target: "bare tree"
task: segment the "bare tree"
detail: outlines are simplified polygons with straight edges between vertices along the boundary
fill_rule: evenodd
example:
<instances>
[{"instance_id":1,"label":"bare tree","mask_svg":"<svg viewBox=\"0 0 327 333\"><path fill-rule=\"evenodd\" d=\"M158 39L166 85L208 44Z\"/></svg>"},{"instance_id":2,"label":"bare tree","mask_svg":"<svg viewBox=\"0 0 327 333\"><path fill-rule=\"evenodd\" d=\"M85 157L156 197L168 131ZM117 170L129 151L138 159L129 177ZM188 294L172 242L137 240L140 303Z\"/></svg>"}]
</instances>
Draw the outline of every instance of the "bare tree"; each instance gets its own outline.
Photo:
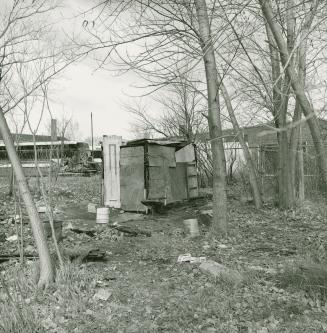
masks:
<instances>
[{"instance_id":1,"label":"bare tree","mask_svg":"<svg viewBox=\"0 0 327 333\"><path fill-rule=\"evenodd\" d=\"M205 69L207 61L202 62L202 58L208 56L207 48L209 49L210 57L214 56L213 44L210 40L210 27L206 4L194 1L188 2L172 1L166 4L156 0L146 1L141 0L107 4L101 12L102 21L101 29L97 25L97 20L93 25L87 24L89 31L95 38L95 42L89 45L91 50L110 50L98 65L102 68L107 61L122 65L122 70L129 69L135 70L143 78L150 76L162 77L158 85L151 84L152 92L172 82L172 78L164 80L173 63L174 68L179 67L182 73L194 67L202 68L202 77L210 77L209 81L213 79L213 74L209 73L208 68ZM214 216L213 231L217 234L224 235L227 230L226 174L223 144L221 133L220 111L218 97L218 85L214 93L211 85L209 85L210 95L209 99L208 121L210 130L212 151L214 182ZM131 54L124 51L127 44L139 42L140 52ZM210 65L213 73L217 72L215 61ZM134 19L128 21L124 20L125 14ZM110 16L110 12L115 12L114 16ZM218 83L217 74L214 81ZM214 32L219 36L219 31ZM188 64L186 69L184 63Z\"/></svg>"},{"instance_id":2,"label":"bare tree","mask_svg":"<svg viewBox=\"0 0 327 333\"><path fill-rule=\"evenodd\" d=\"M213 224L216 229L217 234L221 234L225 235L227 232L227 206L226 183L226 168L223 143L221 123L219 99L219 89L218 74L211 33L206 3L205 0L196 0L195 3L199 27L199 38L200 38L206 75L208 98L208 122L211 142L213 163L213 204L214 222Z\"/></svg>"},{"instance_id":3,"label":"bare tree","mask_svg":"<svg viewBox=\"0 0 327 333\"><path fill-rule=\"evenodd\" d=\"M289 84L292 88L296 97L298 105L301 109L307 121L317 153L318 162L325 188L327 184L327 158L321 134L319 128L315 111L306 94L303 76L305 69L301 68L303 65L303 45L302 48L302 58L300 61L300 71L297 71L293 62L292 61L292 55L283 36L280 28L274 16L270 1L263 0L259 0L264 18L265 18L275 42L279 53L280 61L285 71L286 76L289 81ZM307 32L307 30L310 26L315 12L317 11L318 1L313 1L310 12L306 18L306 22L304 26L304 31ZM308 36L305 35L301 35L302 39L300 43ZM285 127L285 121L283 121L282 126Z\"/></svg>"},{"instance_id":4,"label":"bare tree","mask_svg":"<svg viewBox=\"0 0 327 333\"><path fill-rule=\"evenodd\" d=\"M14 1L5 6L5 10L0 13L2 23L0 31L0 129L17 181L22 199L25 204L40 259L40 274L38 283L39 287L47 286L54 278L54 271L42 224L27 184L21 163L18 157L12 137L4 114L12 110L18 110L29 95L32 100L36 98L41 86L46 82L53 78L77 58L72 56L71 49L67 48L64 53L61 45L48 45L52 35L50 27L49 16L56 8L56 3L48 0L35 0L33 1ZM23 77L26 81L22 90L20 83Z\"/></svg>"}]
</instances>

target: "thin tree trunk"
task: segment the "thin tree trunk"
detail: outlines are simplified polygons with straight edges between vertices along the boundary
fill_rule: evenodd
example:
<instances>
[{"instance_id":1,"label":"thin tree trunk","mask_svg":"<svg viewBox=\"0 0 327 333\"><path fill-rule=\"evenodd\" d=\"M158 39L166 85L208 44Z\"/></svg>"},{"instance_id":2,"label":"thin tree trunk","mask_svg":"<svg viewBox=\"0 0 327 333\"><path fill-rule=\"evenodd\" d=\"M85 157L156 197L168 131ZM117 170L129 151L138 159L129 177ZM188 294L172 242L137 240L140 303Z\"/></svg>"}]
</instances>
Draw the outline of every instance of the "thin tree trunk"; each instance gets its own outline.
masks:
<instances>
[{"instance_id":1,"label":"thin tree trunk","mask_svg":"<svg viewBox=\"0 0 327 333\"><path fill-rule=\"evenodd\" d=\"M313 4L312 7L305 20L302 31L302 41L298 48L298 80L305 88L306 74L306 61L308 36L309 30L313 20L314 14L317 8L317 4ZM291 182L293 187L293 191L294 199L296 196L296 178L296 163L297 155L299 158L302 151L302 160L300 157L297 163L303 163L303 156L302 140L299 140L300 133L301 129L301 123L292 128L290 138L290 142L289 146L290 152L290 160ZM297 97L296 100L294 114L293 119L293 123L296 123L300 121L302 112L300 103ZM299 200L300 205L302 200L300 196L305 196L300 191L304 191L301 185L301 190L299 186ZM303 169L303 165L298 167Z\"/></svg>"},{"instance_id":2,"label":"thin tree trunk","mask_svg":"<svg viewBox=\"0 0 327 333\"><path fill-rule=\"evenodd\" d=\"M287 75L283 76L281 72L280 63L280 57L278 52L278 48L270 28L268 24L266 24L266 32L269 43L269 47L272 71L273 95L273 104L272 111L276 128L282 131L277 131L278 155L277 180L278 180L278 203L280 208L287 209L293 205L294 201L293 190L291 180L291 176L289 160L289 150L287 124L287 114L290 90L290 80ZM291 0L287 0L287 46L289 50L292 50L294 41L294 24Z\"/></svg>"},{"instance_id":3,"label":"thin tree trunk","mask_svg":"<svg viewBox=\"0 0 327 333\"><path fill-rule=\"evenodd\" d=\"M195 0L195 4L199 27L199 34L205 68L208 94L208 122L210 135L213 164L213 220L212 229L215 234L220 234L224 236L227 232L227 206L226 183L226 166L224 154L224 149L222 135L222 131L220 115L219 96L219 88L216 63L212 41L206 3L206 0Z\"/></svg>"},{"instance_id":4,"label":"thin tree trunk","mask_svg":"<svg viewBox=\"0 0 327 333\"><path fill-rule=\"evenodd\" d=\"M10 180L9 187L8 196L12 197L13 196L14 188L14 174L12 166L10 169L10 177L8 178L10 178L9 182Z\"/></svg>"},{"instance_id":5,"label":"thin tree trunk","mask_svg":"<svg viewBox=\"0 0 327 333\"><path fill-rule=\"evenodd\" d=\"M302 83L297 78L294 66L289 60L289 53L281 32L279 27L275 21L272 9L269 2L266 0L259 0L263 14L273 34L279 50L282 64L284 66L286 73L289 77L294 92L298 100L309 127L314 145L317 153L319 167L323 181L325 191L327 187L327 159L323 142L316 115L312 106L305 93L305 88Z\"/></svg>"},{"instance_id":6,"label":"thin tree trunk","mask_svg":"<svg viewBox=\"0 0 327 333\"><path fill-rule=\"evenodd\" d=\"M283 91L285 87L281 73L280 64L280 58L278 52L277 46L270 28L266 23L266 31L267 37L269 44L269 51L271 64L271 68L273 89L272 96L273 104L271 110L274 118L274 122L276 129L279 129L285 126L286 118L283 122L282 109L284 104L283 101ZM287 190L285 194L285 183L283 177L283 172L284 168L283 161L283 155L282 146L285 142L285 134L283 135L277 130L277 148L278 160L276 174L277 172L278 196L278 201L279 207L284 207L288 205L285 201L285 197L287 200Z\"/></svg>"},{"instance_id":7,"label":"thin tree trunk","mask_svg":"<svg viewBox=\"0 0 327 333\"><path fill-rule=\"evenodd\" d=\"M5 118L3 110L0 107L0 130L6 147L7 153L13 168L21 196L25 204L38 252L40 261L40 275L38 285L41 288L46 286L54 280L54 274L52 266L51 259L42 224L27 183L20 160L19 160L10 131Z\"/></svg>"},{"instance_id":8,"label":"thin tree trunk","mask_svg":"<svg viewBox=\"0 0 327 333\"><path fill-rule=\"evenodd\" d=\"M302 131L301 127L302 127L300 124L299 133L299 139L300 143L298 146L298 155L299 175L299 190L298 188L299 194L299 203L301 207L303 203L305 198L305 187L304 168L303 150L302 137Z\"/></svg>"},{"instance_id":9,"label":"thin tree trunk","mask_svg":"<svg viewBox=\"0 0 327 333\"><path fill-rule=\"evenodd\" d=\"M218 72L218 78L220 82L220 87L229 115L231 121L233 126L234 130L237 134L238 139L243 150L246 162L249 175L249 178L253 194L254 202L257 209L262 208L262 198L258 180L254 163L252 158L248 147L245 141L241 128L240 128L236 117L234 111L228 91L223 83Z\"/></svg>"},{"instance_id":10,"label":"thin tree trunk","mask_svg":"<svg viewBox=\"0 0 327 333\"><path fill-rule=\"evenodd\" d=\"M296 164L299 147L300 145L302 148L302 144L299 139L299 126L301 125L297 125L291 129L290 139L289 144L289 159L290 169L291 185L293 190L293 194L294 200L297 196L296 183L296 169L297 171ZM293 124L301 120L301 114L302 114L300 105L298 101L299 100L296 100L293 118L292 121Z\"/></svg>"}]
</instances>

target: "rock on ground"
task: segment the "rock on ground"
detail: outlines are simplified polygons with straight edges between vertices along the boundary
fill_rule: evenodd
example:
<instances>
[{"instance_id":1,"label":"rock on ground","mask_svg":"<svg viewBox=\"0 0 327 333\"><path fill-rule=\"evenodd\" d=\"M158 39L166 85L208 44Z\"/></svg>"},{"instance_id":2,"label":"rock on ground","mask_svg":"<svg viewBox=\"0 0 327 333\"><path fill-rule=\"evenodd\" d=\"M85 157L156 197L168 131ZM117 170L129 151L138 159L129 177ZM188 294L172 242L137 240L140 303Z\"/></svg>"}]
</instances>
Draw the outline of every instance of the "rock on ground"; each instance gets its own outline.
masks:
<instances>
[{"instance_id":1,"label":"rock on ground","mask_svg":"<svg viewBox=\"0 0 327 333\"><path fill-rule=\"evenodd\" d=\"M240 284L243 280L243 276L237 271L229 268L223 265L211 260L208 260L208 261L201 263L200 267L199 267L202 272L207 273L217 278L221 278L234 284Z\"/></svg>"}]
</instances>

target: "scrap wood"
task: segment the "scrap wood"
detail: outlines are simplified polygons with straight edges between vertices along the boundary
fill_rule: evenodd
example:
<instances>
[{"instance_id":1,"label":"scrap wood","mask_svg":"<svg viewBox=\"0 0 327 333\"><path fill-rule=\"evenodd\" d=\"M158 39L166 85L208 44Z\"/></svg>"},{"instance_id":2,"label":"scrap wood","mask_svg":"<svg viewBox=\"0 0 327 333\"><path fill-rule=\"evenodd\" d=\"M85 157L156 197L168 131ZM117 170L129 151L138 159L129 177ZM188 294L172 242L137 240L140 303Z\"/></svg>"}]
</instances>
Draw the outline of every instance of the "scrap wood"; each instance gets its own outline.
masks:
<instances>
[{"instance_id":1,"label":"scrap wood","mask_svg":"<svg viewBox=\"0 0 327 333\"><path fill-rule=\"evenodd\" d=\"M82 234L83 233L90 237L94 237L96 233L95 229L84 225L78 225L74 224L74 225L70 222L69 222L66 228L66 229L78 234Z\"/></svg>"},{"instance_id":2,"label":"scrap wood","mask_svg":"<svg viewBox=\"0 0 327 333\"><path fill-rule=\"evenodd\" d=\"M141 203L148 207L154 213L166 213L167 211L177 207L180 207L185 201L180 200L178 201L167 203L165 203L165 198L161 198L163 199L149 200L141 200Z\"/></svg>"},{"instance_id":3,"label":"scrap wood","mask_svg":"<svg viewBox=\"0 0 327 333\"><path fill-rule=\"evenodd\" d=\"M135 227L129 226L123 226L116 224L118 225L110 225L109 227L117 230L121 232L126 233L132 236L144 235L148 237L151 237L151 232L144 230L139 229Z\"/></svg>"},{"instance_id":4,"label":"scrap wood","mask_svg":"<svg viewBox=\"0 0 327 333\"><path fill-rule=\"evenodd\" d=\"M105 261L106 252L97 248L79 246L71 249L65 248L63 250L64 256L68 257L71 261L79 262L86 261Z\"/></svg>"},{"instance_id":5,"label":"scrap wood","mask_svg":"<svg viewBox=\"0 0 327 333\"><path fill-rule=\"evenodd\" d=\"M63 251L64 256L75 262L75 261L79 262L86 261L105 261L106 252L98 248L76 247L72 249L65 248ZM11 260L20 260L20 255L16 253L12 254L0 255L0 263L2 263ZM38 254L24 254L24 259L34 260L38 259Z\"/></svg>"},{"instance_id":6,"label":"scrap wood","mask_svg":"<svg viewBox=\"0 0 327 333\"><path fill-rule=\"evenodd\" d=\"M7 261L12 260L19 260L21 255L13 253L15 254L8 254L0 255L0 264ZM28 254L24 254L24 258L31 260L34 260L38 258L38 255Z\"/></svg>"}]
</instances>

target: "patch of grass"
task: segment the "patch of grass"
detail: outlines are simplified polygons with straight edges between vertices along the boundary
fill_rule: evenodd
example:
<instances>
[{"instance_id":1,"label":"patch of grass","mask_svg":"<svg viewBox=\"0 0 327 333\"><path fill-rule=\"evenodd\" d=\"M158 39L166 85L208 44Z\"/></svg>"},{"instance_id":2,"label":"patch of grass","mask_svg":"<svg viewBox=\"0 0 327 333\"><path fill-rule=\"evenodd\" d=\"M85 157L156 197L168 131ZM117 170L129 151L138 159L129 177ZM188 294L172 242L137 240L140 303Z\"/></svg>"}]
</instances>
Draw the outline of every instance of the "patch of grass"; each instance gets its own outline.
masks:
<instances>
[{"instance_id":1,"label":"patch of grass","mask_svg":"<svg viewBox=\"0 0 327 333\"><path fill-rule=\"evenodd\" d=\"M1 276L0 282L2 299L0 301L0 311L1 315L0 326L0 332L13 333L41 333L46 332L44 328L36 319L36 315L34 309L27 303L27 295L35 290L35 286L31 278L25 275L18 266L14 266L8 273L7 277ZM30 272L30 268L25 269ZM5 281L10 281L10 284L9 284Z\"/></svg>"},{"instance_id":2,"label":"patch of grass","mask_svg":"<svg viewBox=\"0 0 327 333\"><path fill-rule=\"evenodd\" d=\"M0 322L0 332L7 333L45 333L46 331L43 326L39 323L33 310L30 306L16 300L17 299L12 298L6 302L0 304L1 319Z\"/></svg>"},{"instance_id":3,"label":"patch of grass","mask_svg":"<svg viewBox=\"0 0 327 333\"><path fill-rule=\"evenodd\" d=\"M322 297L326 298L327 294L327 263L322 263L304 262L291 265L287 267L281 272L277 276L278 285L283 288L290 287L299 290L303 290L307 291L318 292Z\"/></svg>"}]
</instances>

